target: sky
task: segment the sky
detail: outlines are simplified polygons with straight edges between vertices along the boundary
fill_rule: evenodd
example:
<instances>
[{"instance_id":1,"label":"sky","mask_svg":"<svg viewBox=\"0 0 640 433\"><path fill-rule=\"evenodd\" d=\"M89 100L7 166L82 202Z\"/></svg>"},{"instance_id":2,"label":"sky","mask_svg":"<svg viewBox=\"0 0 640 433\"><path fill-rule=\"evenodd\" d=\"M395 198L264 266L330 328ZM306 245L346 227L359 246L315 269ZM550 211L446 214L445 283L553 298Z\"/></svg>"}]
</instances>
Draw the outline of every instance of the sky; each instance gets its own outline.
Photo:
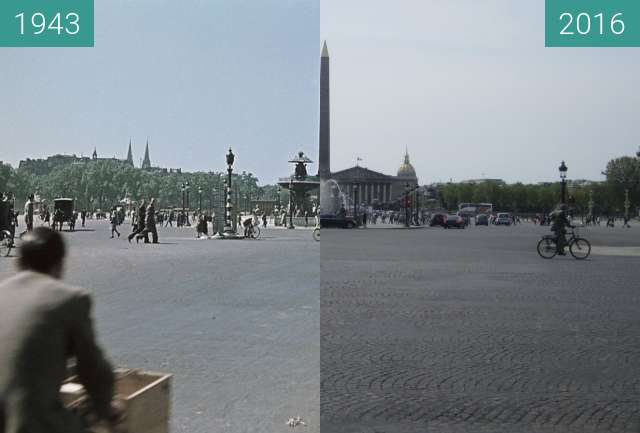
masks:
<instances>
[{"instance_id":1,"label":"sky","mask_svg":"<svg viewBox=\"0 0 640 433\"><path fill-rule=\"evenodd\" d=\"M320 30L319 0L191 0L178 2L165 0L111 0L95 2L95 48L16 49L0 47L0 160L16 165L21 159L44 157L58 153L90 156L95 146L99 156L125 158L129 141L133 142L134 160L138 165L143 156L145 141L149 138L151 163L156 166L208 171L224 169L227 149L232 145L236 158L235 170L251 172L265 185L293 172L293 167L287 161L300 149L317 161ZM317 171L317 165L311 165L310 172Z\"/></svg>"},{"instance_id":2,"label":"sky","mask_svg":"<svg viewBox=\"0 0 640 433\"><path fill-rule=\"evenodd\" d=\"M558 181L560 160L566 160L569 178L600 180L607 162L614 157L634 154L640 144L639 108L640 102L640 52L638 48L544 48L544 1L484 0L321 0L321 39L326 39L331 57L332 171L348 168L361 158L360 166L395 175L407 147L421 183L478 178L500 178L510 182Z\"/></svg>"}]
</instances>

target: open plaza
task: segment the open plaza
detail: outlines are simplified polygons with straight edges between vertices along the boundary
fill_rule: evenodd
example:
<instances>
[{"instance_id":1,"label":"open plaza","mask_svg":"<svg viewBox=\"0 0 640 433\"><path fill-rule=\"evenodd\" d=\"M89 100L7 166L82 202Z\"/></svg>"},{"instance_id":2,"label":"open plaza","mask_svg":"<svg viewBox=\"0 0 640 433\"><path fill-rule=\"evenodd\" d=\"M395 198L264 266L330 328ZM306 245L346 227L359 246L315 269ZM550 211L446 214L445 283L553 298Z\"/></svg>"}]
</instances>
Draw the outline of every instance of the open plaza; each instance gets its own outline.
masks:
<instances>
[{"instance_id":1,"label":"open plaza","mask_svg":"<svg viewBox=\"0 0 640 433\"><path fill-rule=\"evenodd\" d=\"M306 424L304 432L319 432L319 243L314 241L310 230L265 229L258 240L219 240L195 239L195 228L159 228L160 244L129 244L125 237L110 239L110 224L105 220L87 220L85 229L77 226L75 232L62 231L69 251L65 280L72 284L91 289L94 295L94 313L98 338L115 365L173 374L171 431L189 433L234 432L279 432L288 428L285 424L289 418L300 416ZM0 281L15 273L15 257L1 257L0 262Z\"/></svg>"},{"instance_id":2,"label":"open plaza","mask_svg":"<svg viewBox=\"0 0 640 433\"><path fill-rule=\"evenodd\" d=\"M544 260L536 253L536 243L550 229L527 223L515 226L469 227L465 230L444 230L440 228L404 229L386 224L359 230L323 230L321 261L321 406L323 431L356 433L427 432L631 432L640 429L640 297L638 293L640 246L640 225L628 228L584 227L579 233L590 241L594 249L587 260L574 260L570 255Z\"/></svg>"}]
</instances>

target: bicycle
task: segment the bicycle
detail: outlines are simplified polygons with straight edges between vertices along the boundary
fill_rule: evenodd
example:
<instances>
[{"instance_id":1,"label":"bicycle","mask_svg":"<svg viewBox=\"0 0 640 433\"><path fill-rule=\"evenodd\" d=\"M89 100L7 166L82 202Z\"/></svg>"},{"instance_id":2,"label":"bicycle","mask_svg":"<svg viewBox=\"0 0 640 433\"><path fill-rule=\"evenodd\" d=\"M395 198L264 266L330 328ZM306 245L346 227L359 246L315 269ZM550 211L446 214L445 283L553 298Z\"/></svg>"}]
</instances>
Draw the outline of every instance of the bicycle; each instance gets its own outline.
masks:
<instances>
[{"instance_id":1,"label":"bicycle","mask_svg":"<svg viewBox=\"0 0 640 433\"><path fill-rule=\"evenodd\" d=\"M260 230L259 226L251 224L251 225L247 227L247 233L246 238L258 239L260 235Z\"/></svg>"},{"instance_id":2,"label":"bicycle","mask_svg":"<svg viewBox=\"0 0 640 433\"><path fill-rule=\"evenodd\" d=\"M320 229L319 227L315 227L312 234L314 240L316 241L320 241Z\"/></svg>"},{"instance_id":3,"label":"bicycle","mask_svg":"<svg viewBox=\"0 0 640 433\"><path fill-rule=\"evenodd\" d=\"M0 256L8 257L11 251L14 246L14 241L10 231L6 230L0 230Z\"/></svg>"},{"instance_id":4,"label":"bicycle","mask_svg":"<svg viewBox=\"0 0 640 433\"><path fill-rule=\"evenodd\" d=\"M579 236L574 227L570 232L570 235L566 242L566 246L568 246L570 254L577 260L583 260L590 256L591 249L591 245L588 240ZM550 235L545 235L538 243L537 248L538 254L545 259L551 259L557 255L560 251L557 244L557 237Z\"/></svg>"}]
</instances>

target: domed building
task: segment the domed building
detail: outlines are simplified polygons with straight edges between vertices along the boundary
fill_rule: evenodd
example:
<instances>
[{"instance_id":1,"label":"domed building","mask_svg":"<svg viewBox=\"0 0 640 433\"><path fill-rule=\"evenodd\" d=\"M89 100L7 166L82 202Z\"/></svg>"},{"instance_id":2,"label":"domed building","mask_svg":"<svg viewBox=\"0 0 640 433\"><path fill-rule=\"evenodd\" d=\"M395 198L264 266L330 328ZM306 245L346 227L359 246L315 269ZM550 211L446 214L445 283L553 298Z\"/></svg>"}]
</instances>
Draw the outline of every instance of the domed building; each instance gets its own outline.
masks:
<instances>
[{"instance_id":1,"label":"domed building","mask_svg":"<svg viewBox=\"0 0 640 433\"><path fill-rule=\"evenodd\" d=\"M414 168L410 162L409 153L408 155L408 149L405 153L404 161L398 170L397 177L404 178L417 179L416 173Z\"/></svg>"},{"instance_id":2,"label":"domed building","mask_svg":"<svg viewBox=\"0 0 640 433\"><path fill-rule=\"evenodd\" d=\"M410 162L409 153L405 152L404 160L397 172L397 176L389 175L366 168L358 165L341 171L331 173L331 178L338 182L342 191L350 197L354 197L357 191L360 203L369 204L378 204L380 205L392 203L399 199L404 194L407 184L411 187L417 186L418 182L415 169Z\"/></svg>"}]
</instances>

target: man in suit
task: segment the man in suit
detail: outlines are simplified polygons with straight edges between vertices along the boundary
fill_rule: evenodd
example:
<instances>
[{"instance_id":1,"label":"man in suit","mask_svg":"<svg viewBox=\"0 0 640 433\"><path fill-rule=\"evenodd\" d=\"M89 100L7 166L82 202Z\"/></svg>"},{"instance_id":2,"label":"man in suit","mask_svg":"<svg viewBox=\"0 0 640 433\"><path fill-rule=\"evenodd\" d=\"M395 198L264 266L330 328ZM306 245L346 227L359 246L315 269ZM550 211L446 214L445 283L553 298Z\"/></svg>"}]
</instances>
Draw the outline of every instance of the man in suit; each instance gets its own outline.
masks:
<instances>
[{"instance_id":1,"label":"man in suit","mask_svg":"<svg viewBox=\"0 0 640 433\"><path fill-rule=\"evenodd\" d=\"M85 389L98 416L112 424L116 423L120 414L113 402L114 384L112 368L96 342L91 315L91 295L85 290L69 286L61 282L65 252L64 242L60 234L48 228L38 227L24 236L18 263L19 273L0 284L0 433L78 433L86 431L81 419L64 408L59 396L61 384L65 378L69 360L75 360L78 377Z\"/></svg>"},{"instance_id":2,"label":"man in suit","mask_svg":"<svg viewBox=\"0 0 640 433\"><path fill-rule=\"evenodd\" d=\"M133 232L127 236L129 243L135 236L138 240L137 235L143 231L145 227L146 211L146 207L145 200L142 200L136 214L136 225Z\"/></svg>"},{"instance_id":3,"label":"man in suit","mask_svg":"<svg viewBox=\"0 0 640 433\"><path fill-rule=\"evenodd\" d=\"M149 205L146 209L146 217L145 226L143 230L136 237L137 243L140 239L144 239L144 243L149 243L149 239L148 234L151 233L153 242L155 244L159 243L158 240L158 235L156 226L155 205L155 198L151 198Z\"/></svg>"}]
</instances>

